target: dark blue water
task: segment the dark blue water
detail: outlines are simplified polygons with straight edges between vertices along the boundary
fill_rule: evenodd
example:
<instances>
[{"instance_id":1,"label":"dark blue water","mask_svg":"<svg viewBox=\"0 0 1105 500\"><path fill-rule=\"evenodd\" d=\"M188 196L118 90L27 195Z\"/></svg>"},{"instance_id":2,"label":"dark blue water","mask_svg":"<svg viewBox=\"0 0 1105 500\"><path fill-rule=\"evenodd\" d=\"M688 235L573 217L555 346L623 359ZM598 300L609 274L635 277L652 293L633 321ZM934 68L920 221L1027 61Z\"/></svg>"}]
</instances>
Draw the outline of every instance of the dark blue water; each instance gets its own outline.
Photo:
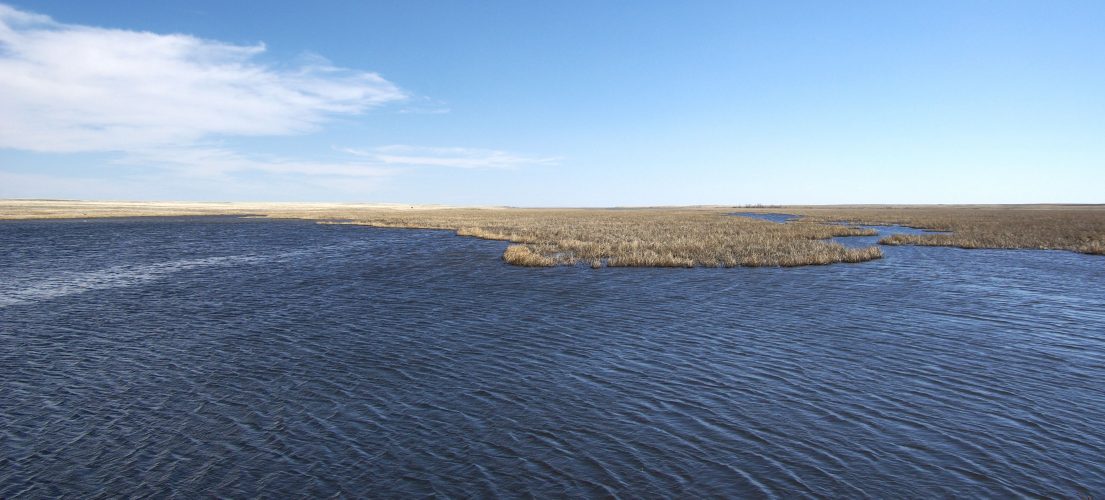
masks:
<instances>
[{"instance_id":1,"label":"dark blue water","mask_svg":"<svg viewBox=\"0 0 1105 500\"><path fill-rule=\"evenodd\" d=\"M75 496L428 496L740 496L797 497L1074 496L1105 493L1105 258L1065 252L965 250L929 247L884 247L886 258L861 264L779 269L514 268L499 260L505 243L457 237L447 232L381 229L287 221L220 219L0 222L0 498Z\"/></svg>"},{"instance_id":2,"label":"dark blue water","mask_svg":"<svg viewBox=\"0 0 1105 500\"><path fill-rule=\"evenodd\" d=\"M744 212L737 212L728 215L746 217L770 221L772 222L783 223L798 219L799 216L790 214L778 213L745 212Z\"/></svg>"},{"instance_id":3,"label":"dark blue water","mask_svg":"<svg viewBox=\"0 0 1105 500\"><path fill-rule=\"evenodd\" d=\"M877 231L877 235L869 236L852 236L832 238L833 241L850 248L863 248L877 245L880 239L891 234L924 234L945 233L945 231L937 231L900 226L874 225L857 225L839 221L837 224L870 229ZM728 215L764 220L782 224L801 219L798 215L779 213L737 212Z\"/></svg>"}]
</instances>

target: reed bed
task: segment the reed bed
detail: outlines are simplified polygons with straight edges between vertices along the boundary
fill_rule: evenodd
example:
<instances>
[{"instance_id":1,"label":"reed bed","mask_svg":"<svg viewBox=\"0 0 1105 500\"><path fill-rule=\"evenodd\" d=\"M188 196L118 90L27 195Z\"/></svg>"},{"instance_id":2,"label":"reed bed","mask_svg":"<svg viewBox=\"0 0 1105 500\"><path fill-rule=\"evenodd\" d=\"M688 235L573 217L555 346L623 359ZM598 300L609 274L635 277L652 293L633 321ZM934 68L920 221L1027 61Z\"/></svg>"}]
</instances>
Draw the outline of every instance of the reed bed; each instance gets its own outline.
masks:
<instances>
[{"instance_id":1,"label":"reed bed","mask_svg":"<svg viewBox=\"0 0 1105 500\"><path fill-rule=\"evenodd\" d=\"M839 236L874 235L873 231L860 228L805 222L783 224L727 215L728 209L532 209L397 211L350 214L350 223L370 226L454 230L457 235L512 242L502 256L507 263L523 266L550 266L583 263L594 267L721 267L796 266L869 261L883 256L878 246L854 249L824 240Z\"/></svg>"},{"instance_id":2,"label":"reed bed","mask_svg":"<svg viewBox=\"0 0 1105 500\"><path fill-rule=\"evenodd\" d=\"M967 248L1065 250L1088 254L1105 255L1105 205L1014 205L1010 206L955 206L935 207L931 206L879 207L792 207L776 210L803 216L802 220L818 222L843 221L854 224L875 225L893 224L944 232L918 235L894 235L883 238L880 243L886 245L919 245Z\"/></svg>"},{"instance_id":3,"label":"reed bed","mask_svg":"<svg viewBox=\"0 0 1105 500\"><path fill-rule=\"evenodd\" d=\"M829 223L876 225L894 224L945 232L941 233L887 236L879 242L885 245L924 245L969 248L999 248L1065 250L1105 256L1105 205L857 206L743 206L738 211L786 213L803 216L800 221L782 224L726 215L739 209L724 207L649 209L552 209L460 208L432 205L333 203L92 202L53 200L0 200L0 219L210 215L243 215L342 221L373 226L454 230L458 235L513 242L502 255L508 263L525 266L547 266L583 263L595 267L618 266L680 267L793 266L867 261L883 256L878 247L851 249L824 240L835 236L870 235L874 232Z\"/></svg>"}]
</instances>

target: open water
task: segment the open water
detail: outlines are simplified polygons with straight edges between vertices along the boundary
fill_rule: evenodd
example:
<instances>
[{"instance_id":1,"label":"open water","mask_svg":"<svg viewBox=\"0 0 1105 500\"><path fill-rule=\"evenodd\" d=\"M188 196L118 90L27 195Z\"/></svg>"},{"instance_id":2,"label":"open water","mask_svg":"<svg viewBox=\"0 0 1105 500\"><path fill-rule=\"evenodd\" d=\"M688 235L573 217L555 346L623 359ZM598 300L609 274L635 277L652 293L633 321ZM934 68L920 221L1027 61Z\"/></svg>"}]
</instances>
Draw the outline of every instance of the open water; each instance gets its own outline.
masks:
<instances>
[{"instance_id":1,"label":"open water","mask_svg":"<svg viewBox=\"0 0 1105 500\"><path fill-rule=\"evenodd\" d=\"M510 497L586 496L919 497L1073 497L1105 493L1105 258L1063 252L884 247L886 258L868 263L795 268L663 269L516 268L498 258L506 244L433 232L230 217L0 222L0 498L116 496L415 496ZM877 238L855 238L848 244L872 244Z\"/></svg>"}]
</instances>

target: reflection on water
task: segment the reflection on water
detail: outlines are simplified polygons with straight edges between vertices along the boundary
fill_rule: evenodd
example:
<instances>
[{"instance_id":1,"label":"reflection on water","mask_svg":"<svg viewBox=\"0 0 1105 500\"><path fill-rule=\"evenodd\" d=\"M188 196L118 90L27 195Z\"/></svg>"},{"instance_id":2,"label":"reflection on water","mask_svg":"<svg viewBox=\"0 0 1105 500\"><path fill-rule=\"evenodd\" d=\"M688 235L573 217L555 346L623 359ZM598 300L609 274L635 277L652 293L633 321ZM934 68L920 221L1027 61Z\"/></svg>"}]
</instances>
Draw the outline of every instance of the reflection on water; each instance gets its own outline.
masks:
<instances>
[{"instance_id":1,"label":"reflection on water","mask_svg":"<svg viewBox=\"0 0 1105 500\"><path fill-rule=\"evenodd\" d=\"M1105 492L1105 292L1105 258L1064 252L964 250L934 247L884 247L885 259L861 264L778 269L527 269L505 266L499 258L505 243L457 237L447 232L379 229L282 221L195 218L146 220L16 222L0 224L0 497L124 495L275 495L628 496L1073 496Z\"/></svg>"}]
</instances>

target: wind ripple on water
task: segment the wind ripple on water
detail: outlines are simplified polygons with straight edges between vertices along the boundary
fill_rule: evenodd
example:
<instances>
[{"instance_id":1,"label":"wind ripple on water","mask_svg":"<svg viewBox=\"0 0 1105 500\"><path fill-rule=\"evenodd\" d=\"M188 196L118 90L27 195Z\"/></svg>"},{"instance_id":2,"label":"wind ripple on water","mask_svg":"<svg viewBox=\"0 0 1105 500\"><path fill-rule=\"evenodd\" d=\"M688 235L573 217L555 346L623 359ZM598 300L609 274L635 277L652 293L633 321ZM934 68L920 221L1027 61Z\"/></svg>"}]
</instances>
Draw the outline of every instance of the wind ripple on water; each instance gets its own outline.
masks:
<instances>
[{"instance_id":1,"label":"wind ripple on water","mask_svg":"<svg viewBox=\"0 0 1105 500\"><path fill-rule=\"evenodd\" d=\"M1105 492L1105 417L1101 259L1062 252L969 251L931 247L887 247L885 259L862 264L788 269L518 269L501 264L502 243L456 237L446 232L390 230L284 222L189 219L122 223L20 223L0 226L0 251L9 257L28 244L39 244L42 257L21 257L0 270L0 405L0 497L220 495L539 496L1073 496Z\"/></svg>"}]
</instances>

